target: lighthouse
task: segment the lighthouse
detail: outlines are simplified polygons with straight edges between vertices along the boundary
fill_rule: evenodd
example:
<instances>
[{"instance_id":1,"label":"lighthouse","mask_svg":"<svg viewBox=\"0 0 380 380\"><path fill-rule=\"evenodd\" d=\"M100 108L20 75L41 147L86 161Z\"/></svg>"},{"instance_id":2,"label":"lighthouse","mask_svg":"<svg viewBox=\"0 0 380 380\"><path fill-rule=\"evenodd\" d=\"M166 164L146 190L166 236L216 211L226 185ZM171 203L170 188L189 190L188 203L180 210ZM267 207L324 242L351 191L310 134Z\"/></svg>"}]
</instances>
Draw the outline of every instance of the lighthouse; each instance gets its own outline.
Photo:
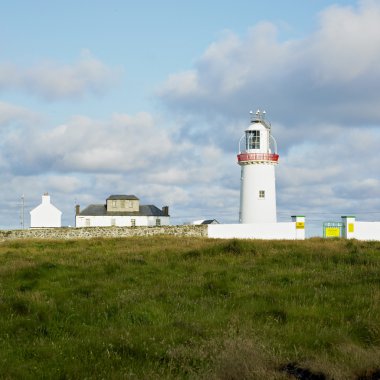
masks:
<instances>
[{"instance_id":1,"label":"lighthouse","mask_svg":"<svg viewBox=\"0 0 380 380\"><path fill-rule=\"evenodd\" d=\"M256 113L250 112L251 116L250 124L241 138L239 142L239 154L237 155L238 163L241 167L241 180L240 203L239 221L244 224L253 223L277 223L276 206L275 168L278 163L277 145L275 140L271 133L271 124L265 119L266 113L259 110Z\"/></svg>"}]
</instances>

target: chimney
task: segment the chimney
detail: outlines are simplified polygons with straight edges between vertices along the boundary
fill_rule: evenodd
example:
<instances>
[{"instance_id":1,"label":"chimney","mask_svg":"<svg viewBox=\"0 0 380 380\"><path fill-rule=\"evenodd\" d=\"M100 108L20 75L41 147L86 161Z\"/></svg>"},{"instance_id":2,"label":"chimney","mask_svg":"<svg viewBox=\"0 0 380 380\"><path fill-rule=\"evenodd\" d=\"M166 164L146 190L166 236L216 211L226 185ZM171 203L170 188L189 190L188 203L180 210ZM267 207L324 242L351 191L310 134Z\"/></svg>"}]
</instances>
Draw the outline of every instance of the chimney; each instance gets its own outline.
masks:
<instances>
[{"instance_id":1,"label":"chimney","mask_svg":"<svg viewBox=\"0 0 380 380\"><path fill-rule=\"evenodd\" d=\"M162 208L163 216L169 216L169 207L167 206L163 206Z\"/></svg>"},{"instance_id":2,"label":"chimney","mask_svg":"<svg viewBox=\"0 0 380 380\"><path fill-rule=\"evenodd\" d=\"M42 197L42 204L50 204L50 196L46 191Z\"/></svg>"},{"instance_id":3,"label":"chimney","mask_svg":"<svg viewBox=\"0 0 380 380\"><path fill-rule=\"evenodd\" d=\"M76 205L75 208L75 215L79 215L80 213L80 205Z\"/></svg>"}]
</instances>

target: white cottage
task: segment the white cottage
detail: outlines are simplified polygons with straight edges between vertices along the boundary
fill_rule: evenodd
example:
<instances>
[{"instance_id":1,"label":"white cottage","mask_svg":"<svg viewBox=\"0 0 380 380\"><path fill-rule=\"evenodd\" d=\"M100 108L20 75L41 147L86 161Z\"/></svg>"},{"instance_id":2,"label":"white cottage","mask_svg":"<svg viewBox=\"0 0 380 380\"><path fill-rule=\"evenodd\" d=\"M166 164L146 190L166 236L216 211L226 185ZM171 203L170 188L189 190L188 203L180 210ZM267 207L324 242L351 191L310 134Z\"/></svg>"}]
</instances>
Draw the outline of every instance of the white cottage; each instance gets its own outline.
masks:
<instances>
[{"instance_id":1,"label":"white cottage","mask_svg":"<svg viewBox=\"0 0 380 380\"><path fill-rule=\"evenodd\" d=\"M45 193L42 197L42 203L38 206L30 211L31 220L30 225L31 228L58 227L61 227L61 220L62 212L51 203L49 194Z\"/></svg>"},{"instance_id":2,"label":"white cottage","mask_svg":"<svg viewBox=\"0 0 380 380\"><path fill-rule=\"evenodd\" d=\"M161 210L153 205L140 205L139 200L135 195L112 195L106 199L106 204L91 204L82 211L78 205L76 209L76 227L94 227L119 226L123 227L146 226L153 226L170 225L170 219L168 206L164 206Z\"/></svg>"}]
</instances>

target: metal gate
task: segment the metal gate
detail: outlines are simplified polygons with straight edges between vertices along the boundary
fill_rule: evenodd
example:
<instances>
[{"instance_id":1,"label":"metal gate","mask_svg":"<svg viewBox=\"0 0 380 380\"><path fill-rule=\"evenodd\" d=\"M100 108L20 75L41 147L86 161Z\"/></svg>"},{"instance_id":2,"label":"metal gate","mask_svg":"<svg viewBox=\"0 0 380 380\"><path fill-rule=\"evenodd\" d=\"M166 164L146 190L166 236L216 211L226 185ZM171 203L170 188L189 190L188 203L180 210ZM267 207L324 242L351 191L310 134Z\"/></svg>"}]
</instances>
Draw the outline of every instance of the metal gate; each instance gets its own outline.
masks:
<instances>
[{"instance_id":1,"label":"metal gate","mask_svg":"<svg viewBox=\"0 0 380 380\"><path fill-rule=\"evenodd\" d=\"M344 224L341 222L324 222L323 225L323 237L326 238L339 238L343 236L343 230Z\"/></svg>"}]
</instances>

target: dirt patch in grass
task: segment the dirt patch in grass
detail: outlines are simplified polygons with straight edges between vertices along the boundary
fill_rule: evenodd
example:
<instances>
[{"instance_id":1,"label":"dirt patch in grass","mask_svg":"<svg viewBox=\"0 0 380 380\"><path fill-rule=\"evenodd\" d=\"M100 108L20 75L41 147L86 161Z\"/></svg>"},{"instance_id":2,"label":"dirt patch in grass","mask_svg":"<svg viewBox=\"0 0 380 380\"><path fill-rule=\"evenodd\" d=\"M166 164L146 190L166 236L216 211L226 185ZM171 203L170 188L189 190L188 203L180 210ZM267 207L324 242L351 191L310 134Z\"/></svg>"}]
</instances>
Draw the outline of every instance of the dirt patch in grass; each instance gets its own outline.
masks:
<instances>
[{"instance_id":1,"label":"dirt patch in grass","mask_svg":"<svg viewBox=\"0 0 380 380\"><path fill-rule=\"evenodd\" d=\"M307 368L303 368L298 365L295 363L289 363L279 369L282 371L290 375L294 376L294 378L301 380L326 380L328 379L325 374L324 374L320 372L314 372L311 370Z\"/></svg>"},{"instance_id":2,"label":"dirt patch in grass","mask_svg":"<svg viewBox=\"0 0 380 380\"><path fill-rule=\"evenodd\" d=\"M358 380L380 380L380 368L378 369L372 370L358 376L357 379Z\"/></svg>"}]
</instances>

